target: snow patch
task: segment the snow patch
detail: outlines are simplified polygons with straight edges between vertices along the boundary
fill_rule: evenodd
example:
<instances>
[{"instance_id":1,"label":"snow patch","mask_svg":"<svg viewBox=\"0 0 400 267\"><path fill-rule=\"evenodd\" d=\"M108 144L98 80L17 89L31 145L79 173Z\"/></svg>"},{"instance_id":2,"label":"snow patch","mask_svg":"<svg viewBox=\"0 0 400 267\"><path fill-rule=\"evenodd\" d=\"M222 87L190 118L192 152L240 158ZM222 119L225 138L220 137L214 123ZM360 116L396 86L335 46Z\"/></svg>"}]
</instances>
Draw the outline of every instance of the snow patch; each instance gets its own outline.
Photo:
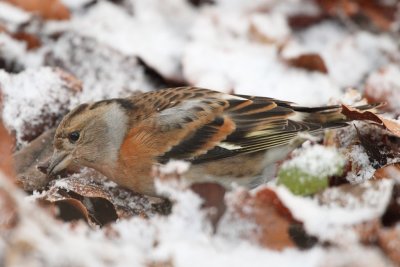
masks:
<instances>
[{"instance_id":1,"label":"snow patch","mask_svg":"<svg viewBox=\"0 0 400 267\"><path fill-rule=\"evenodd\" d=\"M29 135L32 130L33 132L35 127L44 123L50 124L54 120L54 116L59 116L60 112L65 111L73 93L72 90L67 88L67 84L54 69L47 67L43 67L38 69L29 69L18 74L10 74L0 69L0 87L4 98L2 118L6 126L10 130L15 131L18 143L22 143L23 135Z\"/></svg>"}]
</instances>

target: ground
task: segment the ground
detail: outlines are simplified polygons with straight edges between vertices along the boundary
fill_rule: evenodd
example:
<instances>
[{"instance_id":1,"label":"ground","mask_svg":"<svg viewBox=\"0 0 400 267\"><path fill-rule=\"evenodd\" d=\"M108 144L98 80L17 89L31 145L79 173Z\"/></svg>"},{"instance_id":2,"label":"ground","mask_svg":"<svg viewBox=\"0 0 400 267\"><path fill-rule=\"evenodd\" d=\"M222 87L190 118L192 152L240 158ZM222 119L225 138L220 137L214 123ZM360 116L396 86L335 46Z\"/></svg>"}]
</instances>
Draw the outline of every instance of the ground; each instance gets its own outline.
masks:
<instances>
[{"instance_id":1,"label":"ground","mask_svg":"<svg viewBox=\"0 0 400 267\"><path fill-rule=\"evenodd\" d=\"M0 7L0 266L280 266L395 266L400 264L400 214L399 195L400 94L399 5L396 0L253 0L116 0L2 0ZM310 106L338 104L348 118L355 121L345 128L327 131L321 138L311 138L282 161L268 183L251 190L237 187L229 191L215 183L186 184L184 178L188 163L174 161L155 171L158 192L168 196L169 201L141 195L120 187L91 169L70 169L51 182L43 171L52 152L52 139L55 128L63 116L79 103L126 96L159 88L193 85L231 93L267 96ZM350 106L386 102L377 114L359 111Z\"/></svg>"}]
</instances>

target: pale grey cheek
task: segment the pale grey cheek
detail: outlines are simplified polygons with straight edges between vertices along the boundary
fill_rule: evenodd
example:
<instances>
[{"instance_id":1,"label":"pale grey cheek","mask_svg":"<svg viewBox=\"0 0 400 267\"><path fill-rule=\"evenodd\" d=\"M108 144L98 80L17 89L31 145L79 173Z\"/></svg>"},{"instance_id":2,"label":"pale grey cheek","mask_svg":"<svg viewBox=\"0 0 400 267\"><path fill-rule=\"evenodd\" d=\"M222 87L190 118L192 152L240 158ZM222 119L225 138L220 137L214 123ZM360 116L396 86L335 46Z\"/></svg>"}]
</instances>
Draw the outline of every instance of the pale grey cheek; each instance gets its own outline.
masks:
<instances>
[{"instance_id":1,"label":"pale grey cheek","mask_svg":"<svg viewBox=\"0 0 400 267\"><path fill-rule=\"evenodd\" d=\"M113 162L117 160L118 156L119 147L120 147L127 132L128 118L125 112L117 104L113 104L104 114L103 119L106 125L107 129L106 135L107 135L106 139L103 145L107 146L104 151L105 155L103 155L109 159L107 160Z\"/></svg>"}]
</instances>

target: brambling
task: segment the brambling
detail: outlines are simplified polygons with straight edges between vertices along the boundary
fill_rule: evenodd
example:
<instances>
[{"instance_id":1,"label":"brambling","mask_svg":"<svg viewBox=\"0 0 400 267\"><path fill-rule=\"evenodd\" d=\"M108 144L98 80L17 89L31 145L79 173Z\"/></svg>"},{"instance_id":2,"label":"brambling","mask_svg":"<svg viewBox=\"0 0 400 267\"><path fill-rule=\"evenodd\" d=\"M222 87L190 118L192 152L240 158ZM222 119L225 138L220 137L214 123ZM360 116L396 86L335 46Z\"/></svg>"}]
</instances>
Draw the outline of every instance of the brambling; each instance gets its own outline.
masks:
<instances>
[{"instance_id":1,"label":"brambling","mask_svg":"<svg viewBox=\"0 0 400 267\"><path fill-rule=\"evenodd\" d=\"M342 115L340 106L310 107L297 106L292 103L271 98L224 93L196 87L179 87L139 94L129 98L117 98L79 105L63 118L56 131L54 139L54 152L48 170L49 175L56 174L71 164L89 167L100 172L118 184L137 192L149 195L156 195L154 183L154 178L151 174L153 167L164 164L172 159L189 161L192 165L184 177L190 181L213 181L228 185L233 182L250 186L262 182L264 169L284 158L297 144L298 134L306 132L314 135L320 133L325 129L344 127L348 120ZM364 110L376 107L376 105L366 105L357 108Z\"/></svg>"}]
</instances>

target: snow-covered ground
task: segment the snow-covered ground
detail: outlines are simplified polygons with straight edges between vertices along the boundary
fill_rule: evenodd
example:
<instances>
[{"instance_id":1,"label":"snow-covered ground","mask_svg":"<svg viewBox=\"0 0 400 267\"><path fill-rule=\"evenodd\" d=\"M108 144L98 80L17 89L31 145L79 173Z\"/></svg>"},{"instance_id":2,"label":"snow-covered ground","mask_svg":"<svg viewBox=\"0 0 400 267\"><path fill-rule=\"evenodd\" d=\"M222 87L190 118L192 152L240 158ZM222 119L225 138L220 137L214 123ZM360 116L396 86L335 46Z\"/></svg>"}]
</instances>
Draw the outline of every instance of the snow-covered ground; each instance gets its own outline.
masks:
<instances>
[{"instance_id":1,"label":"snow-covered ground","mask_svg":"<svg viewBox=\"0 0 400 267\"><path fill-rule=\"evenodd\" d=\"M317 16L324 13L315 1L299 0L217 0L197 6L185 0L127 0L121 1L61 0L71 13L69 20L42 20L32 13L5 2L0 2L0 70L1 121L15 137L18 149L26 148L31 141L47 129L53 128L65 113L79 103L129 95L178 84L194 85L221 91L272 97L310 106L343 103L363 103L362 96L374 101L388 101L390 116L394 118L399 115L400 73L398 40L394 32L361 27L349 19L325 18L300 29L290 24L295 15ZM361 186L350 190L333 187L311 197L296 196L274 181L249 193L240 187L225 195L227 209L215 230L202 207L202 199L181 184L160 184L160 190L167 190L174 203L171 214L167 216L154 214L120 219L101 228L92 228L82 221L75 223L56 221L53 215L37 206L35 201L46 194L37 192L27 197L0 176L0 213L4 208L1 203L4 192L11 192L12 208L18 216L18 223L11 230L0 227L0 261L6 266L247 266L391 266L383 246L374 246L364 241L357 227L380 219L388 207L396 182L392 180L368 181L376 172L367 150L357 140L357 130L353 127L324 138L331 145L340 147L320 150L318 146L305 147L292 155L292 163L313 167L312 172L322 174L319 163L341 161L334 156L341 152L351 165L346 179ZM307 233L319 241L310 249L301 249L291 241L283 249L276 249L273 244L260 241L257 237L265 235L259 228L257 213L247 218L240 215L247 214L263 190L274 193L291 214L290 223L300 223ZM318 55L327 71L292 63L297 57L310 54ZM12 34L21 30L40 39L40 46L30 50L25 39L17 38ZM133 207L138 198L128 198L119 201ZM238 210L244 194L248 194L249 203ZM357 124L361 132L368 132L369 126ZM60 182L54 187L70 190ZM379 233L375 233L374 238L380 239Z\"/></svg>"}]
</instances>

